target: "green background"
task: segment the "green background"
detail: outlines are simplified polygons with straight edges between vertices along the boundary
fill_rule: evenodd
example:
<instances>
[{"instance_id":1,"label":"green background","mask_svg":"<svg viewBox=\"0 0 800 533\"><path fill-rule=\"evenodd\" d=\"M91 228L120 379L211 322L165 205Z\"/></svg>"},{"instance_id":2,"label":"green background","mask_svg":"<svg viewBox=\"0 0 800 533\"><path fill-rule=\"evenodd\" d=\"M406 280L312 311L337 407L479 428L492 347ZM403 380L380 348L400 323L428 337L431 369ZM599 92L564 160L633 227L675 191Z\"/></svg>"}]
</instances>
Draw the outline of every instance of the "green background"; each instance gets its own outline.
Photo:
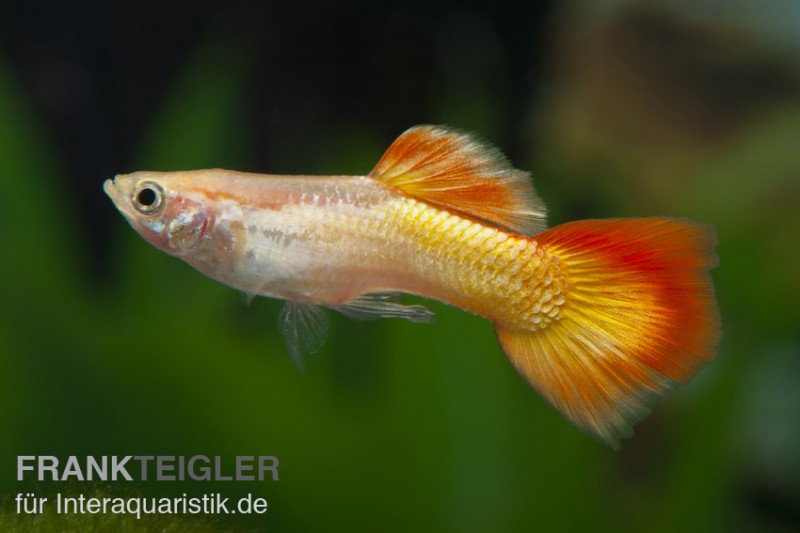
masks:
<instances>
[{"instance_id":1,"label":"green background","mask_svg":"<svg viewBox=\"0 0 800 533\"><path fill-rule=\"evenodd\" d=\"M160 90L144 99L139 127L120 135L125 149L102 155L109 173L76 162L31 85L25 54L0 53L0 491L6 498L22 491L100 494L126 489L142 496L219 491L232 497L250 492L268 499L271 510L261 518L222 520L199 518L109 522L104 518L17 518L8 500L0 517L2 530L129 530L410 531L787 531L800 529L800 98L800 12L789 3L765 13L743 1L733 10L714 10L715 1L681 9L663 2L616 2L597 9L576 1L518 11L510 4L450 3L429 7L413 2L406 6L341 5L331 35L350 32L345 45L307 33L310 50L292 46L266 53L255 34L276 30L282 17L290 31L301 31L308 14L267 4L241 12L240 2L217 8L162 72ZM301 374L290 360L275 323L281 302L246 298L158 251L134 234L101 192L102 181L117 172L222 167L271 173L365 174L396 135L416 123L440 123L475 132L508 153L516 167L531 171L554 225L581 217L684 216L717 226L721 266L712 272L724 326L717 360L657 407L617 453L577 431L525 385L504 358L489 322L437 303L426 303L439 317L433 326L391 320L356 322L333 316L329 340ZM129 455L276 455L281 461L279 482L115 484L17 483L17 455ZM267 104L259 92L266 75L281 83L314 68L342 69L350 77L334 75L320 93L272 92ZM389 46L418 47L425 67L391 56L364 61ZM395 41L374 44L384 27ZM343 100L318 100L332 91L344 92ZM313 2L303 5L310 12L331 10ZM250 15L263 21L236 26ZM150 49L171 49L167 39ZM402 41L405 24L414 42ZM347 10L360 14L348 24ZM120 78L128 88L138 79Z\"/></svg>"}]
</instances>

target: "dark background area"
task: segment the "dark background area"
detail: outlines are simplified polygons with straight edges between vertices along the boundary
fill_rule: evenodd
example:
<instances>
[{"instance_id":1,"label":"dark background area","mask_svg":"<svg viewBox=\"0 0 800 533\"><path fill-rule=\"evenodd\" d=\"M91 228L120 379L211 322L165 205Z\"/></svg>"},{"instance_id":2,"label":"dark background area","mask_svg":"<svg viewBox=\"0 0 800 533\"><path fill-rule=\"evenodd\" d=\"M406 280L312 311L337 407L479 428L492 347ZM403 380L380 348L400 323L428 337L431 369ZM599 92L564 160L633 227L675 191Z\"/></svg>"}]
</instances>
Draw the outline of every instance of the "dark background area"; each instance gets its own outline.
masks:
<instances>
[{"instance_id":1,"label":"dark background area","mask_svg":"<svg viewBox=\"0 0 800 533\"><path fill-rule=\"evenodd\" d=\"M429 531L794 531L800 529L800 274L800 149L800 10L794 3L641 1L573 2L162 2L8 3L0 18L0 372L0 531L109 530ZM148 245L127 226L102 191L102 181L120 172L218 167L266 173L365 174L397 135L418 123L445 124L473 132L500 148L518 168L530 170L554 225L582 217L685 216L717 227L721 267L713 271L724 326L717 360L658 406L617 453L579 433L530 390L504 359L488 322L434 302L438 323L428 326L391 321L355 322L334 316L328 343L301 374L292 364L275 325L280 303L259 298L252 303ZM16 482L16 456L35 455L277 455L281 461L280 482L110 485ZM61 516L17 517L10 497L28 489L40 493L175 495L219 491L235 497L250 492L271 502L266 516L234 520L203 517L122 518Z\"/></svg>"}]
</instances>

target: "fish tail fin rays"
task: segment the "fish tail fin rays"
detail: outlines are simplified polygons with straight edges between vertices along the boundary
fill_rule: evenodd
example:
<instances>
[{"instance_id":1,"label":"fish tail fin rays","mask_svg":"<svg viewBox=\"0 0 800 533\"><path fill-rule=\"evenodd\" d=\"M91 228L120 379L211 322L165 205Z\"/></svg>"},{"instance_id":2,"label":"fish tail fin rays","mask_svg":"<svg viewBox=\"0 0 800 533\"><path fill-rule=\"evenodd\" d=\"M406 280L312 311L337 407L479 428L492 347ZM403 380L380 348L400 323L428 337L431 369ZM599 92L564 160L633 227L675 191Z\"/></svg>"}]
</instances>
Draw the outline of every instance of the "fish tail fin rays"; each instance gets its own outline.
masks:
<instances>
[{"instance_id":1,"label":"fish tail fin rays","mask_svg":"<svg viewBox=\"0 0 800 533\"><path fill-rule=\"evenodd\" d=\"M713 358L720 334L719 315L708 270L717 265L715 232L712 227L681 219L650 218L642 219L586 220L561 225L536 237L549 252L558 256L567 275L568 285L562 317L538 331L511 330L496 324L498 338L506 354L521 375L546 399L581 430L618 449L620 438L632 436L634 424L647 416L653 403L679 384L687 381L707 362Z\"/></svg>"},{"instance_id":2,"label":"fish tail fin rays","mask_svg":"<svg viewBox=\"0 0 800 533\"><path fill-rule=\"evenodd\" d=\"M390 146L369 176L425 202L526 235L532 235L546 229L546 209L535 193L529 174L514 168L500 151L469 134L438 126L422 125L407 130Z\"/></svg>"}]
</instances>

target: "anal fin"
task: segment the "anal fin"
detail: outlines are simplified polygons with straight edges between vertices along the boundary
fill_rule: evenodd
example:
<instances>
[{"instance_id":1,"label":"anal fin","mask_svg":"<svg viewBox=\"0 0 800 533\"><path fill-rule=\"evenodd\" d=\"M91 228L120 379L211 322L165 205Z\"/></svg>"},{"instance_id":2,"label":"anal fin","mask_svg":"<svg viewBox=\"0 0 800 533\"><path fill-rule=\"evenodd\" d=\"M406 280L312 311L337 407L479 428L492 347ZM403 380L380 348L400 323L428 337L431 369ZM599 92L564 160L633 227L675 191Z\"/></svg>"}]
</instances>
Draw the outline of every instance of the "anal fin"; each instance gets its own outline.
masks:
<instances>
[{"instance_id":1,"label":"anal fin","mask_svg":"<svg viewBox=\"0 0 800 533\"><path fill-rule=\"evenodd\" d=\"M342 304L328 307L350 318L362 320L368 320L382 318L401 318L417 323L430 323L435 321L435 314L421 305L406 305L399 302L399 294L393 293L370 293L357 296Z\"/></svg>"}]
</instances>

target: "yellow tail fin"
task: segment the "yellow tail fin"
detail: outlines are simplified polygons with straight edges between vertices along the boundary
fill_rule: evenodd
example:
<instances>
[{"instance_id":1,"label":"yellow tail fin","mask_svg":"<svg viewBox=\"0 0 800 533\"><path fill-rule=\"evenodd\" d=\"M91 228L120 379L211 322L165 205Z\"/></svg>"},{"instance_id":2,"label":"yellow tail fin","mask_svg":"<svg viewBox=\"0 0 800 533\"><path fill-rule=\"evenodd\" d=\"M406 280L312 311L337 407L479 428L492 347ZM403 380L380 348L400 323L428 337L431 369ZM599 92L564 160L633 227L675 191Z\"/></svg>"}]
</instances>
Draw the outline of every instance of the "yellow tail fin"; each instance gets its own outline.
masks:
<instances>
[{"instance_id":1,"label":"yellow tail fin","mask_svg":"<svg viewBox=\"0 0 800 533\"><path fill-rule=\"evenodd\" d=\"M654 401L680 383L688 381L704 363L712 359L719 336L719 316L708 270L717 264L714 248L716 244L713 228L679 219L652 218L645 219L585 220L559 226L534 237L548 252L558 256L567 275L568 287L560 319L537 331L512 330L496 325L498 338L505 352L516 368L537 391L579 428L617 449L620 438L632 435L634 424L647 416Z\"/></svg>"}]
</instances>

